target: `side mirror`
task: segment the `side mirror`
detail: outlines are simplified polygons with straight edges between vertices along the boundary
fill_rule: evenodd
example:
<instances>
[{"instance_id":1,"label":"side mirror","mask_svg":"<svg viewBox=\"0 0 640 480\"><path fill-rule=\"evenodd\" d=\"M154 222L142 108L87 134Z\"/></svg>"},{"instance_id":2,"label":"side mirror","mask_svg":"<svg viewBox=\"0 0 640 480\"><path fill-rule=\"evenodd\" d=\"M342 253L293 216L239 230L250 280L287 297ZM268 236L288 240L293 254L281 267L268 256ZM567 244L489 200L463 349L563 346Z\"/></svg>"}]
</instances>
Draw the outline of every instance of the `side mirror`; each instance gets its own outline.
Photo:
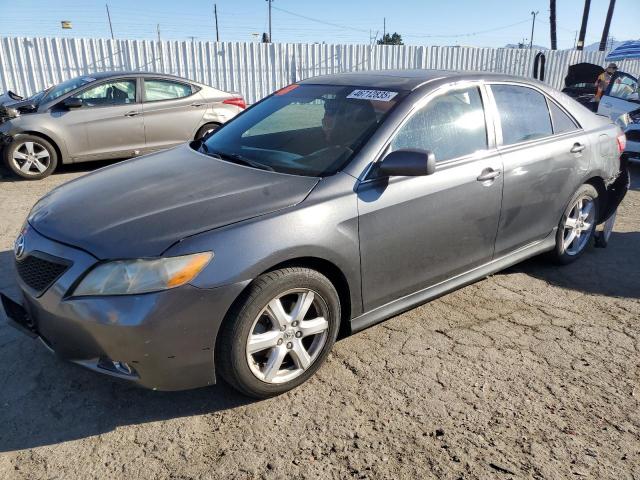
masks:
<instances>
[{"instance_id":1,"label":"side mirror","mask_svg":"<svg viewBox=\"0 0 640 480\"><path fill-rule=\"evenodd\" d=\"M403 176L421 176L430 175L434 173L436 169L436 161L435 156L431 151L414 149L404 149L390 152L382 161L377 169L376 174L377 177Z\"/></svg>"},{"instance_id":2,"label":"side mirror","mask_svg":"<svg viewBox=\"0 0 640 480\"><path fill-rule=\"evenodd\" d=\"M73 109L82 107L83 103L82 99L73 97L68 97L70 98L65 99L63 103L64 107L68 109Z\"/></svg>"}]
</instances>

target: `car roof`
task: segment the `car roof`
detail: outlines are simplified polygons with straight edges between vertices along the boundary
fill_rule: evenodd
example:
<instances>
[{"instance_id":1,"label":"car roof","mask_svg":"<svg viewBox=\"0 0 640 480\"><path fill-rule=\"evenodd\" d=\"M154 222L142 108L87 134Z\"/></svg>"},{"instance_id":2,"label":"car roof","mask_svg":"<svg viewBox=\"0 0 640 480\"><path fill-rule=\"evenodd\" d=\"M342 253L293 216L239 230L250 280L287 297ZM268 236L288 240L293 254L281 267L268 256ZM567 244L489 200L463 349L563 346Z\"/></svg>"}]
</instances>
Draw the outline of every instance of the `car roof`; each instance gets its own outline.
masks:
<instances>
[{"instance_id":1,"label":"car roof","mask_svg":"<svg viewBox=\"0 0 640 480\"><path fill-rule=\"evenodd\" d=\"M309 78L298 83L303 84L339 85L378 88L391 88L412 91L427 83L439 80L453 81L460 80L476 80L480 79L498 81L513 81L531 83L539 83L524 78L510 75L486 72L463 71L425 69L390 69L388 70L377 70L337 73Z\"/></svg>"},{"instance_id":2,"label":"car roof","mask_svg":"<svg viewBox=\"0 0 640 480\"><path fill-rule=\"evenodd\" d=\"M80 76L94 78L97 80L101 80L112 77L133 76L138 76L171 79L186 82L197 84L199 85L199 83L185 78L173 75L153 72L139 71L126 70L124 71L113 71L97 72Z\"/></svg>"}]
</instances>

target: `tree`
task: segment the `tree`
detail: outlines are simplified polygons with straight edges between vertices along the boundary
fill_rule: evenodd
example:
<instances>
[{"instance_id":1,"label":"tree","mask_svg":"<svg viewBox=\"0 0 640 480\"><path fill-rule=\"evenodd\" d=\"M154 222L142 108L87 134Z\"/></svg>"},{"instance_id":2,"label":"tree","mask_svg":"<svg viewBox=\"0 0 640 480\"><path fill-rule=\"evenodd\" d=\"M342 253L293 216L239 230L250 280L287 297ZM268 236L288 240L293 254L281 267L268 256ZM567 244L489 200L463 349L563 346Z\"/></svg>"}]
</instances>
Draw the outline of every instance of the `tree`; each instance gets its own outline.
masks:
<instances>
[{"instance_id":1,"label":"tree","mask_svg":"<svg viewBox=\"0 0 640 480\"><path fill-rule=\"evenodd\" d=\"M577 50L584 50L584 44L589 14L590 12L590 6L591 0L585 0L585 4L584 8L582 21L579 35L576 47Z\"/></svg>"},{"instance_id":2,"label":"tree","mask_svg":"<svg viewBox=\"0 0 640 480\"><path fill-rule=\"evenodd\" d=\"M403 43L401 35L395 32L391 35L387 33L380 39L377 42L378 45L403 45Z\"/></svg>"},{"instance_id":3,"label":"tree","mask_svg":"<svg viewBox=\"0 0 640 480\"><path fill-rule=\"evenodd\" d=\"M601 39L599 47L599 51L605 51L608 39L611 22L615 6L615 0L610 0L610 2Z\"/></svg>"},{"instance_id":4,"label":"tree","mask_svg":"<svg viewBox=\"0 0 640 480\"><path fill-rule=\"evenodd\" d=\"M557 50L557 35L556 12L556 0L550 0L550 28L551 46L551 50Z\"/></svg>"}]
</instances>

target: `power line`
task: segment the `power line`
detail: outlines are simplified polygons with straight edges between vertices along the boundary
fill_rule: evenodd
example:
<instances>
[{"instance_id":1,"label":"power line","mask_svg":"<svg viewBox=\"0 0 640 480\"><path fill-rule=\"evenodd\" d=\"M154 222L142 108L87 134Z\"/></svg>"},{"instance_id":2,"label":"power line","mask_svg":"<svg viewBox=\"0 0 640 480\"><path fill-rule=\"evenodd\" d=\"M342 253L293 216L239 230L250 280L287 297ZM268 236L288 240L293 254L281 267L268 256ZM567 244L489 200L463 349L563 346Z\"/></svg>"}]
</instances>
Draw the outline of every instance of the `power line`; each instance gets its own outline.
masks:
<instances>
[{"instance_id":1,"label":"power line","mask_svg":"<svg viewBox=\"0 0 640 480\"><path fill-rule=\"evenodd\" d=\"M272 8L279 11L286 13L290 15L305 19L310 21L326 25L329 25L338 28L355 31L363 33L369 33L369 30L360 29L356 28L325 21L315 18L300 14L283 9L282 8L273 6Z\"/></svg>"},{"instance_id":2,"label":"power line","mask_svg":"<svg viewBox=\"0 0 640 480\"><path fill-rule=\"evenodd\" d=\"M454 38L469 37L506 29L515 26L520 25L525 23L529 23L530 19L526 19L521 21L506 25L490 29L458 34L446 34L442 35L438 34L410 34L412 33L404 34L403 32L403 36L411 37L434 38Z\"/></svg>"},{"instance_id":3,"label":"power line","mask_svg":"<svg viewBox=\"0 0 640 480\"><path fill-rule=\"evenodd\" d=\"M518 22L489 29L472 32L455 34L422 34L402 33L403 36L411 37L432 38L457 38L475 36L482 34L501 30L526 23L527 23L531 20L527 19ZM355 31L370 34L369 30L361 29L338 24L300 14L274 6L273 8L288 14L314 22L347 30Z\"/></svg>"}]
</instances>

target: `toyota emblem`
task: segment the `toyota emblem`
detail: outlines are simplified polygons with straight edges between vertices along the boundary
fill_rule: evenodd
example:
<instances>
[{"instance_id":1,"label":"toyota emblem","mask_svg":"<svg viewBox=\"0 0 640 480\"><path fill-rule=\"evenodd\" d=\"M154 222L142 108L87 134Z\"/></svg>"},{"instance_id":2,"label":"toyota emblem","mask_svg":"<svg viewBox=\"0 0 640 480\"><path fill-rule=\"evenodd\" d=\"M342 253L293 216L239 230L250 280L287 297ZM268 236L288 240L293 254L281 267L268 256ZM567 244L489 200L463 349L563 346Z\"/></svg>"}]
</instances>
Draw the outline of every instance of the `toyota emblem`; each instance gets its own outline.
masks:
<instances>
[{"instance_id":1,"label":"toyota emblem","mask_svg":"<svg viewBox=\"0 0 640 480\"><path fill-rule=\"evenodd\" d=\"M21 233L17 238L14 245L14 252L15 258L19 260L23 257L25 250L25 238L23 234Z\"/></svg>"}]
</instances>

